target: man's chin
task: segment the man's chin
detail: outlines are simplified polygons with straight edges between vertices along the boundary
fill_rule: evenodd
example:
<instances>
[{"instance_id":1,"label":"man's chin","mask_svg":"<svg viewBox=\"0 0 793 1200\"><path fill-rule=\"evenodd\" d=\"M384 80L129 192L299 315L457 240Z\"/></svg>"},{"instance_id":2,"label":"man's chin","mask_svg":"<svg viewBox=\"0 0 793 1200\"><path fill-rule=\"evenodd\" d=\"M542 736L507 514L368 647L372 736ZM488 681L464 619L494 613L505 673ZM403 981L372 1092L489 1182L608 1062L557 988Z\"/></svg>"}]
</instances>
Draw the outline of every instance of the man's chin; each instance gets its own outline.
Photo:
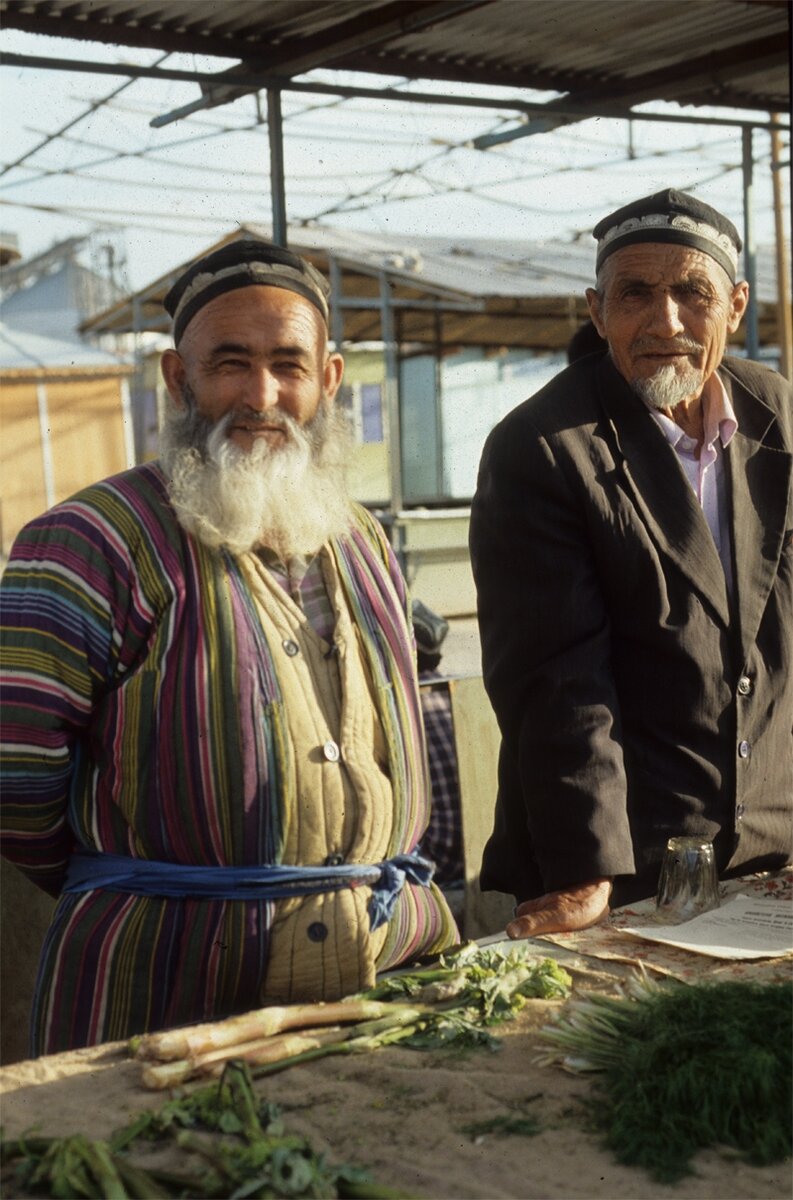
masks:
<instances>
[{"instance_id":1,"label":"man's chin","mask_svg":"<svg viewBox=\"0 0 793 1200\"><path fill-rule=\"evenodd\" d=\"M648 404L660 410L671 408L682 402L698 395L703 387L703 377L701 371L679 371L671 366L665 366L650 375L635 377L631 382L632 389Z\"/></svg>"},{"instance_id":2,"label":"man's chin","mask_svg":"<svg viewBox=\"0 0 793 1200\"><path fill-rule=\"evenodd\" d=\"M265 448L276 449L284 446L289 439L285 430L272 428L255 431L242 429L232 429L227 436L229 443L242 453L249 454L262 445L261 453L267 453Z\"/></svg>"}]
</instances>

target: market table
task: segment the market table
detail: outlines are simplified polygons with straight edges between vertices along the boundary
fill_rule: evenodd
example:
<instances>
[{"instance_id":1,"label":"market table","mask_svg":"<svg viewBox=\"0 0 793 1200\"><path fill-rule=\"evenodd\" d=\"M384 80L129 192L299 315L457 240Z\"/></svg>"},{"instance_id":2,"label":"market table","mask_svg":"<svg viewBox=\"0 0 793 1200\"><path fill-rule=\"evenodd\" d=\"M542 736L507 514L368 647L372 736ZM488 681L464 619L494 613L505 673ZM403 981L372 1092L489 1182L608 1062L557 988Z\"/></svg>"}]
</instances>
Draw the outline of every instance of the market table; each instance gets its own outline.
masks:
<instances>
[{"instance_id":1,"label":"market table","mask_svg":"<svg viewBox=\"0 0 793 1200\"><path fill-rule=\"evenodd\" d=\"M483 1200L597 1197L744 1200L789 1200L792 1180L790 1162L767 1168L751 1168L726 1151L703 1151L695 1161L696 1174L673 1187L656 1183L642 1171L621 1165L603 1148L590 1120L594 1100L589 1078L536 1062L542 1043L538 1032L560 1010L560 1002L531 1001L516 1020L497 1029L501 1051L445 1049L422 1052L394 1047L363 1055L309 1062L256 1082L257 1091L282 1107L288 1129L304 1135L331 1159L367 1167L374 1179L409 1196L438 1200L469 1197ZM140 1064L129 1059L121 1042L15 1064L0 1070L4 1137L17 1137L35 1126L42 1136L78 1132L104 1138L145 1108L159 1107L165 1098L140 1086ZM575 992L613 992L637 970L656 977L791 980L791 957L736 964L626 937L619 928L653 920L650 905L615 911L605 923L586 932L533 939L537 954L556 958L572 973ZM793 877L790 871L721 886L725 898L739 890L777 898L781 903L793 901ZM504 1136L480 1131L488 1120L529 1113L542 1128L535 1136Z\"/></svg>"}]
</instances>

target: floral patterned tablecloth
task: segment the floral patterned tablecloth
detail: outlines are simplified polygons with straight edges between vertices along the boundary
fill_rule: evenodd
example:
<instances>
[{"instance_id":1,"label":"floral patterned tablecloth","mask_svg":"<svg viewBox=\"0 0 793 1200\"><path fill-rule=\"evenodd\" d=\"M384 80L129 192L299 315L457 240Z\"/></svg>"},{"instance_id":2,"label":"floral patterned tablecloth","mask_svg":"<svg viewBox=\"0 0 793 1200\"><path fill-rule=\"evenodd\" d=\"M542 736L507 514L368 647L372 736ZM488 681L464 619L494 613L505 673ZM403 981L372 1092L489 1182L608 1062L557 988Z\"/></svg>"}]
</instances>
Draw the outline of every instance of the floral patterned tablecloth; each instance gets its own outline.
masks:
<instances>
[{"instance_id":1,"label":"floral patterned tablecloth","mask_svg":"<svg viewBox=\"0 0 793 1200\"><path fill-rule=\"evenodd\" d=\"M586 930L569 933L544 935L535 939L538 943L546 941L583 956L623 963L652 972L690 982L705 978L713 980L749 980L767 982L790 982L793 978L793 955L765 959L737 960L709 957L692 951L626 936L619 931L627 925L635 929L657 924L654 898L612 911L605 921ZM722 902L738 895L754 895L777 900L782 903L793 903L793 866L778 872L762 874L721 882L719 886Z\"/></svg>"}]
</instances>

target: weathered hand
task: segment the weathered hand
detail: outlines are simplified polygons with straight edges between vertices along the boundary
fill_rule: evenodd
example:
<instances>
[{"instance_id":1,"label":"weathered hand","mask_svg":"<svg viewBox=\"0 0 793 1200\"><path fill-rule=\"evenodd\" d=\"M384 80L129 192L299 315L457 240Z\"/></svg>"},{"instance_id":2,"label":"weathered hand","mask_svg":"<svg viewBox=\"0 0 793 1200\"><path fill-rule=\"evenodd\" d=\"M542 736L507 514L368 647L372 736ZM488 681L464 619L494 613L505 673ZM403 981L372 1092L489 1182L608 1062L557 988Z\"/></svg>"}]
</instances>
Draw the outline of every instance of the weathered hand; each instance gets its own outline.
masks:
<instances>
[{"instance_id":1,"label":"weathered hand","mask_svg":"<svg viewBox=\"0 0 793 1200\"><path fill-rule=\"evenodd\" d=\"M524 902L517 909L517 917L506 926L506 933L510 938L519 939L547 933L562 932L585 929L597 923L608 913L608 903L611 892L611 878L600 878L590 882L547 894Z\"/></svg>"}]
</instances>

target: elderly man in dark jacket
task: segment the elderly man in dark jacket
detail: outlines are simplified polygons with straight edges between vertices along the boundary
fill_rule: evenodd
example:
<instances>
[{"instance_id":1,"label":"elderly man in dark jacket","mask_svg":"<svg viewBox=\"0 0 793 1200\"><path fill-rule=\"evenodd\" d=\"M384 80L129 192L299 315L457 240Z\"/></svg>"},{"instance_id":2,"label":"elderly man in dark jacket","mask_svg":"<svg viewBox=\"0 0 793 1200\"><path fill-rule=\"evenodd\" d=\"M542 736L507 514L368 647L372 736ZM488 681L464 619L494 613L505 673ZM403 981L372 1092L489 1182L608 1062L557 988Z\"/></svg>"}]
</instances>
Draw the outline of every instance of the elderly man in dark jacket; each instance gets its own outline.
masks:
<instances>
[{"instance_id":1,"label":"elderly man in dark jacket","mask_svg":"<svg viewBox=\"0 0 793 1200\"><path fill-rule=\"evenodd\" d=\"M597 225L597 286L586 293L592 318L610 353L578 360L494 428L484 451L471 521L471 551L477 586L485 681L503 735L495 828L485 852L481 886L513 893L519 905L507 932L514 937L587 927L613 906L653 894L667 838L686 833L712 839L720 874L727 876L780 867L790 861L793 802L793 520L791 389L778 373L743 359L723 356L728 335L737 329L749 298L747 284L735 281L740 238L727 218L693 197L670 189L621 209Z\"/></svg>"}]
</instances>

